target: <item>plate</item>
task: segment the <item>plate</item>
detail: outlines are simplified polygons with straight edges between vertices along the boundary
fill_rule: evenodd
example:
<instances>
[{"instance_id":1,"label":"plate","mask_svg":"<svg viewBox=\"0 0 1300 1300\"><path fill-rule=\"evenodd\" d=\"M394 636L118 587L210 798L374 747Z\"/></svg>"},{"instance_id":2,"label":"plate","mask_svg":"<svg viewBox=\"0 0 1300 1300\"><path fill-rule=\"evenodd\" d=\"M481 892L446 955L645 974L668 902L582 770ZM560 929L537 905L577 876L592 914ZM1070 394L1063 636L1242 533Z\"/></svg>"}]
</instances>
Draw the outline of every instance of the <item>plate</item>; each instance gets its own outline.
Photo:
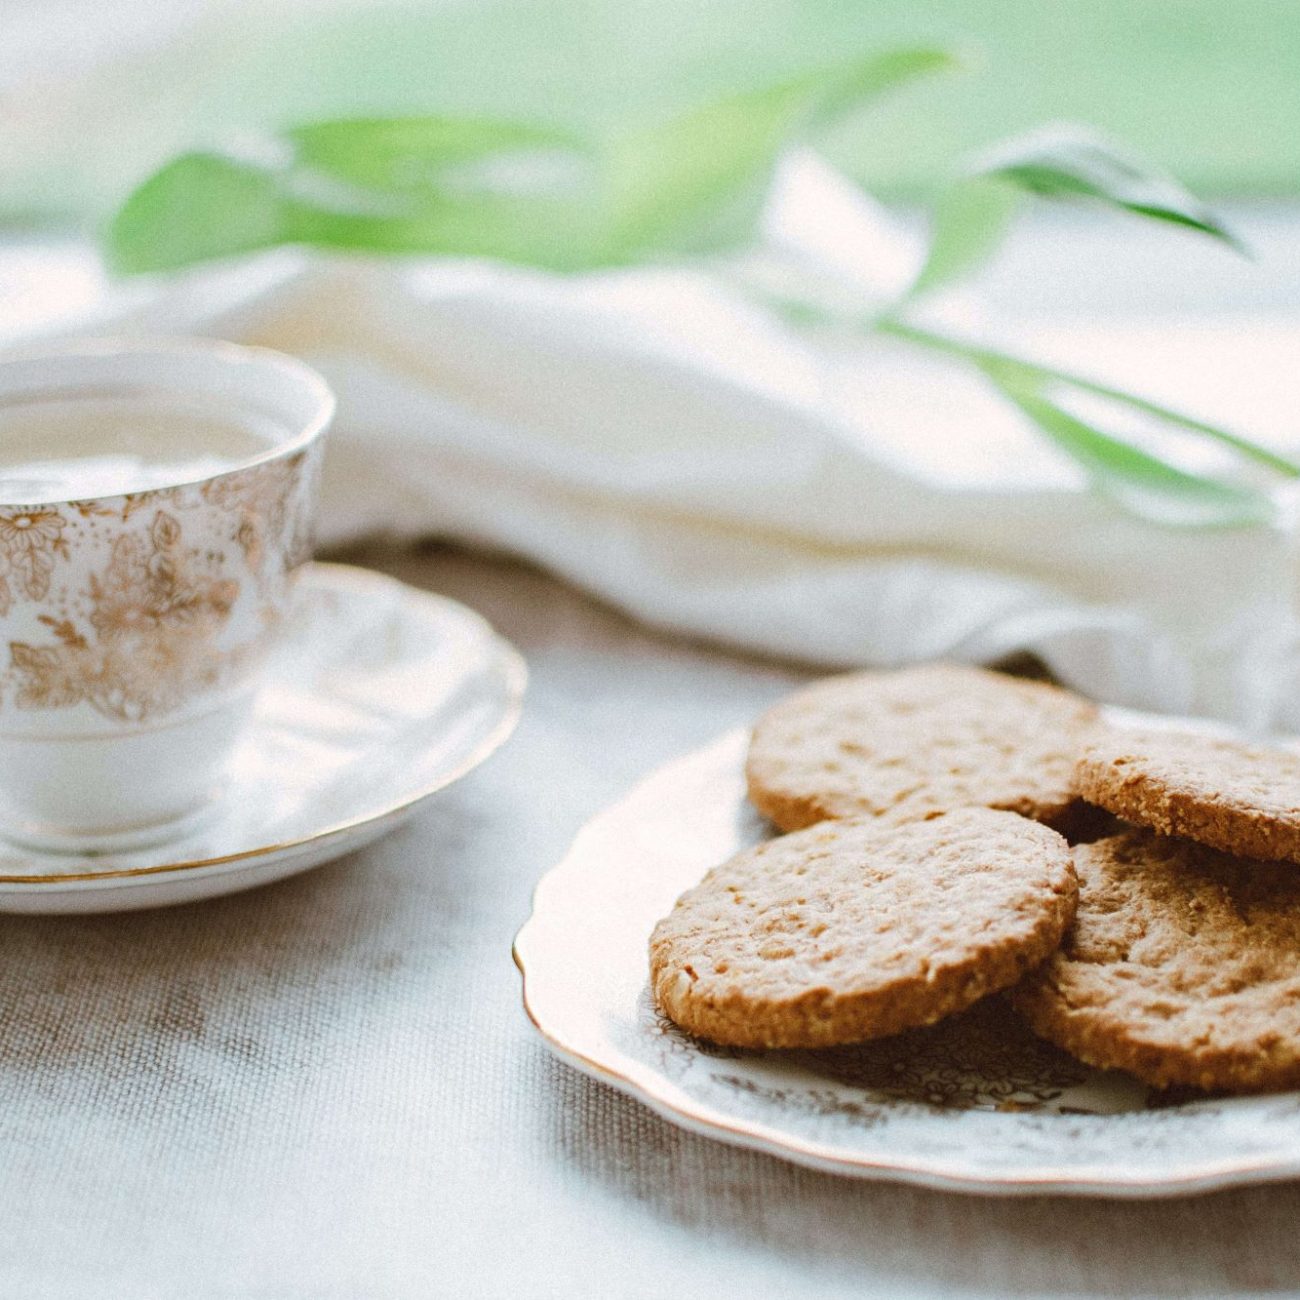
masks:
<instances>
[{"instance_id":1,"label":"plate","mask_svg":"<svg viewBox=\"0 0 1300 1300\"><path fill-rule=\"evenodd\" d=\"M358 849L393 828L428 797L468 773L506 740L519 718L526 676L523 660L479 615L453 600L422 591L373 571L318 562L301 573L284 642L269 670L248 735L237 750L223 794L198 827L171 841L136 851L94 855L41 853L0 842L0 912L75 913L130 910L193 901L269 883Z\"/></svg>"},{"instance_id":2,"label":"plate","mask_svg":"<svg viewBox=\"0 0 1300 1300\"><path fill-rule=\"evenodd\" d=\"M748 731L739 730L664 768L586 825L565 857L537 886L532 915L517 937L514 956L522 973L526 1013L548 1046L565 1061L627 1093L684 1128L834 1173L995 1195L1070 1194L1121 1197L1169 1196L1300 1176L1300 1092L1226 1099L1157 1094L1123 1073L1095 1071L1038 1039L996 997L942 1024L870 1044L819 1052L749 1052L706 1045L680 1032L654 1009L648 991L648 938L656 920L713 865L771 833L745 800L743 770ZM1111 721L1171 726L1171 720L1110 711Z\"/></svg>"}]
</instances>

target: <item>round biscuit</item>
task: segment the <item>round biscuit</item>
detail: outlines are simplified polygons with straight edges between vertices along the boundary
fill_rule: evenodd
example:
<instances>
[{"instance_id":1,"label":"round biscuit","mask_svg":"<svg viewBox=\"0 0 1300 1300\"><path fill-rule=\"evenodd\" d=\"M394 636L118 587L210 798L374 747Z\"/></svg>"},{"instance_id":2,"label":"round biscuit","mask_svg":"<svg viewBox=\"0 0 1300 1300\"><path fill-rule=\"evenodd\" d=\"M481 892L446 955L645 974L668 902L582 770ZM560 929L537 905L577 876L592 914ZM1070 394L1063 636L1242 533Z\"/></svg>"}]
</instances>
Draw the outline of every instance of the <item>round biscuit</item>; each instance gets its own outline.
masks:
<instances>
[{"instance_id":1,"label":"round biscuit","mask_svg":"<svg viewBox=\"0 0 1300 1300\"><path fill-rule=\"evenodd\" d=\"M875 1038L932 1023L1010 985L1055 949L1073 912L1076 889L1069 847L1057 832L1013 814L983 809L966 809L891 826L877 820L828 822L757 845L715 868L656 925L650 944L651 984L656 1003L674 1022L694 1034L726 1045L758 1048L823 1047Z\"/></svg>"},{"instance_id":2,"label":"round biscuit","mask_svg":"<svg viewBox=\"0 0 1300 1300\"><path fill-rule=\"evenodd\" d=\"M782 830L794 830L828 819L878 815L904 806L925 812L977 805L1012 811L1051 825L1061 825L1076 802L1073 773L1080 741L1096 721L1097 707L1067 690L976 668L939 664L889 672L858 673L823 680L781 701L760 718L753 731L746 768L749 797L756 807Z\"/></svg>"},{"instance_id":3,"label":"round biscuit","mask_svg":"<svg viewBox=\"0 0 1300 1300\"><path fill-rule=\"evenodd\" d=\"M1077 913L1060 949L1010 993L1011 1001L1040 1035L1096 1067L1124 1069L1156 1087L1180 1085L1215 1091L1251 1092L1300 1086L1300 875L1291 865L1242 860L1187 841L1136 830L1074 849L1080 891Z\"/></svg>"},{"instance_id":4,"label":"round biscuit","mask_svg":"<svg viewBox=\"0 0 1300 1300\"><path fill-rule=\"evenodd\" d=\"M1074 777L1083 798L1127 820L1169 835L1182 836L1239 856L1300 863L1300 756L1290 752L1192 733L1107 728L1098 730L1082 749Z\"/></svg>"}]
</instances>

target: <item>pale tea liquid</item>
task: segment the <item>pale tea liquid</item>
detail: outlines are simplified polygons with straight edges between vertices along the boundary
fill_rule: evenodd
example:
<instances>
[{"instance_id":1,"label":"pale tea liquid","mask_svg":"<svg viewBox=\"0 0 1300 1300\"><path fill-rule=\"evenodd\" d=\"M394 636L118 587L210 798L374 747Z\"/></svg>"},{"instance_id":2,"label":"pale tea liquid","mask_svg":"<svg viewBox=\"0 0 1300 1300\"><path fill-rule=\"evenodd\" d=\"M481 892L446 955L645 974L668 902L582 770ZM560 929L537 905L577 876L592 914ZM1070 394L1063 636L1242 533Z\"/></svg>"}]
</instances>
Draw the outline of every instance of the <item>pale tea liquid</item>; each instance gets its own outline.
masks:
<instances>
[{"instance_id":1,"label":"pale tea liquid","mask_svg":"<svg viewBox=\"0 0 1300 1300\"><path fill-rule=\"evenodd\" d=\"M188 395L162 390L116 390L47 395L0 402L0 504L36 504L124 494L200 480L236 468L284 443L287 431L272 418L205 395Z\"/></svg>"}]
</instances>

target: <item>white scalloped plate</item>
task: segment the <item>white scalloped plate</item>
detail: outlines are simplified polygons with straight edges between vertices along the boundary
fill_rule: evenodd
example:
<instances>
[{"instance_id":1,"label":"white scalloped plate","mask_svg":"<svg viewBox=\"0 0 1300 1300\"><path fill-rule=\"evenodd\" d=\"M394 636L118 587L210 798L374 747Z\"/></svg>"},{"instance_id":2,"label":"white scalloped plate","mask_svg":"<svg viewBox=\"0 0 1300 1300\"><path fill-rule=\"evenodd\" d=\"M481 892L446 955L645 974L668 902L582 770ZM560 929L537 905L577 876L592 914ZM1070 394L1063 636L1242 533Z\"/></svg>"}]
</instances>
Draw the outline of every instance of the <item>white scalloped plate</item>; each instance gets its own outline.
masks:
<instances>
[{"instance_id":1,"label":"white scalloped plate","mask_svg":"<svg viewBox=\"0 0 1300 1300\"><path fill-rule=\"evenodd\" d=\"M532 915L517 937L514 956L523 975L525 1010L549 1047L564 1060L637 1098L671 1121L694 1131L830 1172L988 1194L1070 1194L1121 1197L1169 1196L1300 1176L1300 1093L1177 1102L1153 1096L1128 1076L1091 1070L1036 1039L997 998L937 1027L859 1047L825 1052L755 1053L708 1047L681 1033L654 1011L647 990L647 940L655 922L708 868L769 833L745 800L742 767L748 733L739 730L663 768L585 826L566 857L538 885Z\"/></svg>"}]
</instances>

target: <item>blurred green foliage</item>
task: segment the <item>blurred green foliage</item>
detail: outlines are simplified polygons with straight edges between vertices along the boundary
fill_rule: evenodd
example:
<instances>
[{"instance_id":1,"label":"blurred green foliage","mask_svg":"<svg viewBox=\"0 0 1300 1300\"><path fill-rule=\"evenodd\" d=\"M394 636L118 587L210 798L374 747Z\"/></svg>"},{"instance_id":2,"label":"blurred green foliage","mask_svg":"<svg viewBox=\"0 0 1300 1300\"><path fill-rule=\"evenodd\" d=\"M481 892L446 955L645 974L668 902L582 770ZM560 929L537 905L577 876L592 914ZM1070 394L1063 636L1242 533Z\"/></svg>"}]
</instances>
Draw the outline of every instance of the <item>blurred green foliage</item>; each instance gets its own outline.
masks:
<instances>
[{"instance_id":1,"label":"blurred green foliage","mask_svg":"<svg viewBox=\"0 0 1300 1300\"><path fill-rule=\"evenodd\" d=\"M952 69L953 60L940 48L908 47L883 52L871 50L833 67L730 94L649 125L592 135L518 122L440 115L388 118L338 118L294 128L230 151L194 150L167 164L129 196L106 230L106 248L112 265L123 271L167 271L201 260L284 244L496 258L561 271L588 270L649 259L730 251L753 243L773 173L784 150L916 79Z\"/></svg>"},{"instance_id":2,"label":"blurred green foliage","mask_svg":"<svg viewBox=\"0 0 1300 1300\"><path fill-rule=\"evenodd\" d=\"M249 116L258 108L291 117L449 107L598 127L635 110L656 115L805 66L830 62L863 45L932 41L969 48L978 74L906 98L836 141L832 152L878 191L918 193L958 153L1048 118L1082 118L1153 156L1204 191L1293 191L1300 182L1300 4L1289 0L915 0L490 0L486 3L382 12L376 8L316 25L293 23L284 45L271 44L248 58L236 83L214 89L215 113Z\"/></svg>"},{"instance_id":3,"label":"blurred green foliage","mask_svg":"<svg viewBox=\"0 0 1300 1300\"><path fill-rule=\"evenodd\" d=\"M10 155L0 175L0 213L105 210L164 159L242 128L277 128L328 117L439 112L525 120L585 130L627 125L838 60L867 44L940 43L969 52L971 73L908 91L863 120L846 123L822 146L832 160L884 197L920 198L957 155L1048 119L1085 120L1130 144L1209 195L1294 194L1300 182L1300 5L1291 0L911 0L473 0L282 7L268 0L187 28L167 47L130 55L98 72L79 71L75 87L54 86L48 103L10 117Z\"/></svg>"}]
</instances>

